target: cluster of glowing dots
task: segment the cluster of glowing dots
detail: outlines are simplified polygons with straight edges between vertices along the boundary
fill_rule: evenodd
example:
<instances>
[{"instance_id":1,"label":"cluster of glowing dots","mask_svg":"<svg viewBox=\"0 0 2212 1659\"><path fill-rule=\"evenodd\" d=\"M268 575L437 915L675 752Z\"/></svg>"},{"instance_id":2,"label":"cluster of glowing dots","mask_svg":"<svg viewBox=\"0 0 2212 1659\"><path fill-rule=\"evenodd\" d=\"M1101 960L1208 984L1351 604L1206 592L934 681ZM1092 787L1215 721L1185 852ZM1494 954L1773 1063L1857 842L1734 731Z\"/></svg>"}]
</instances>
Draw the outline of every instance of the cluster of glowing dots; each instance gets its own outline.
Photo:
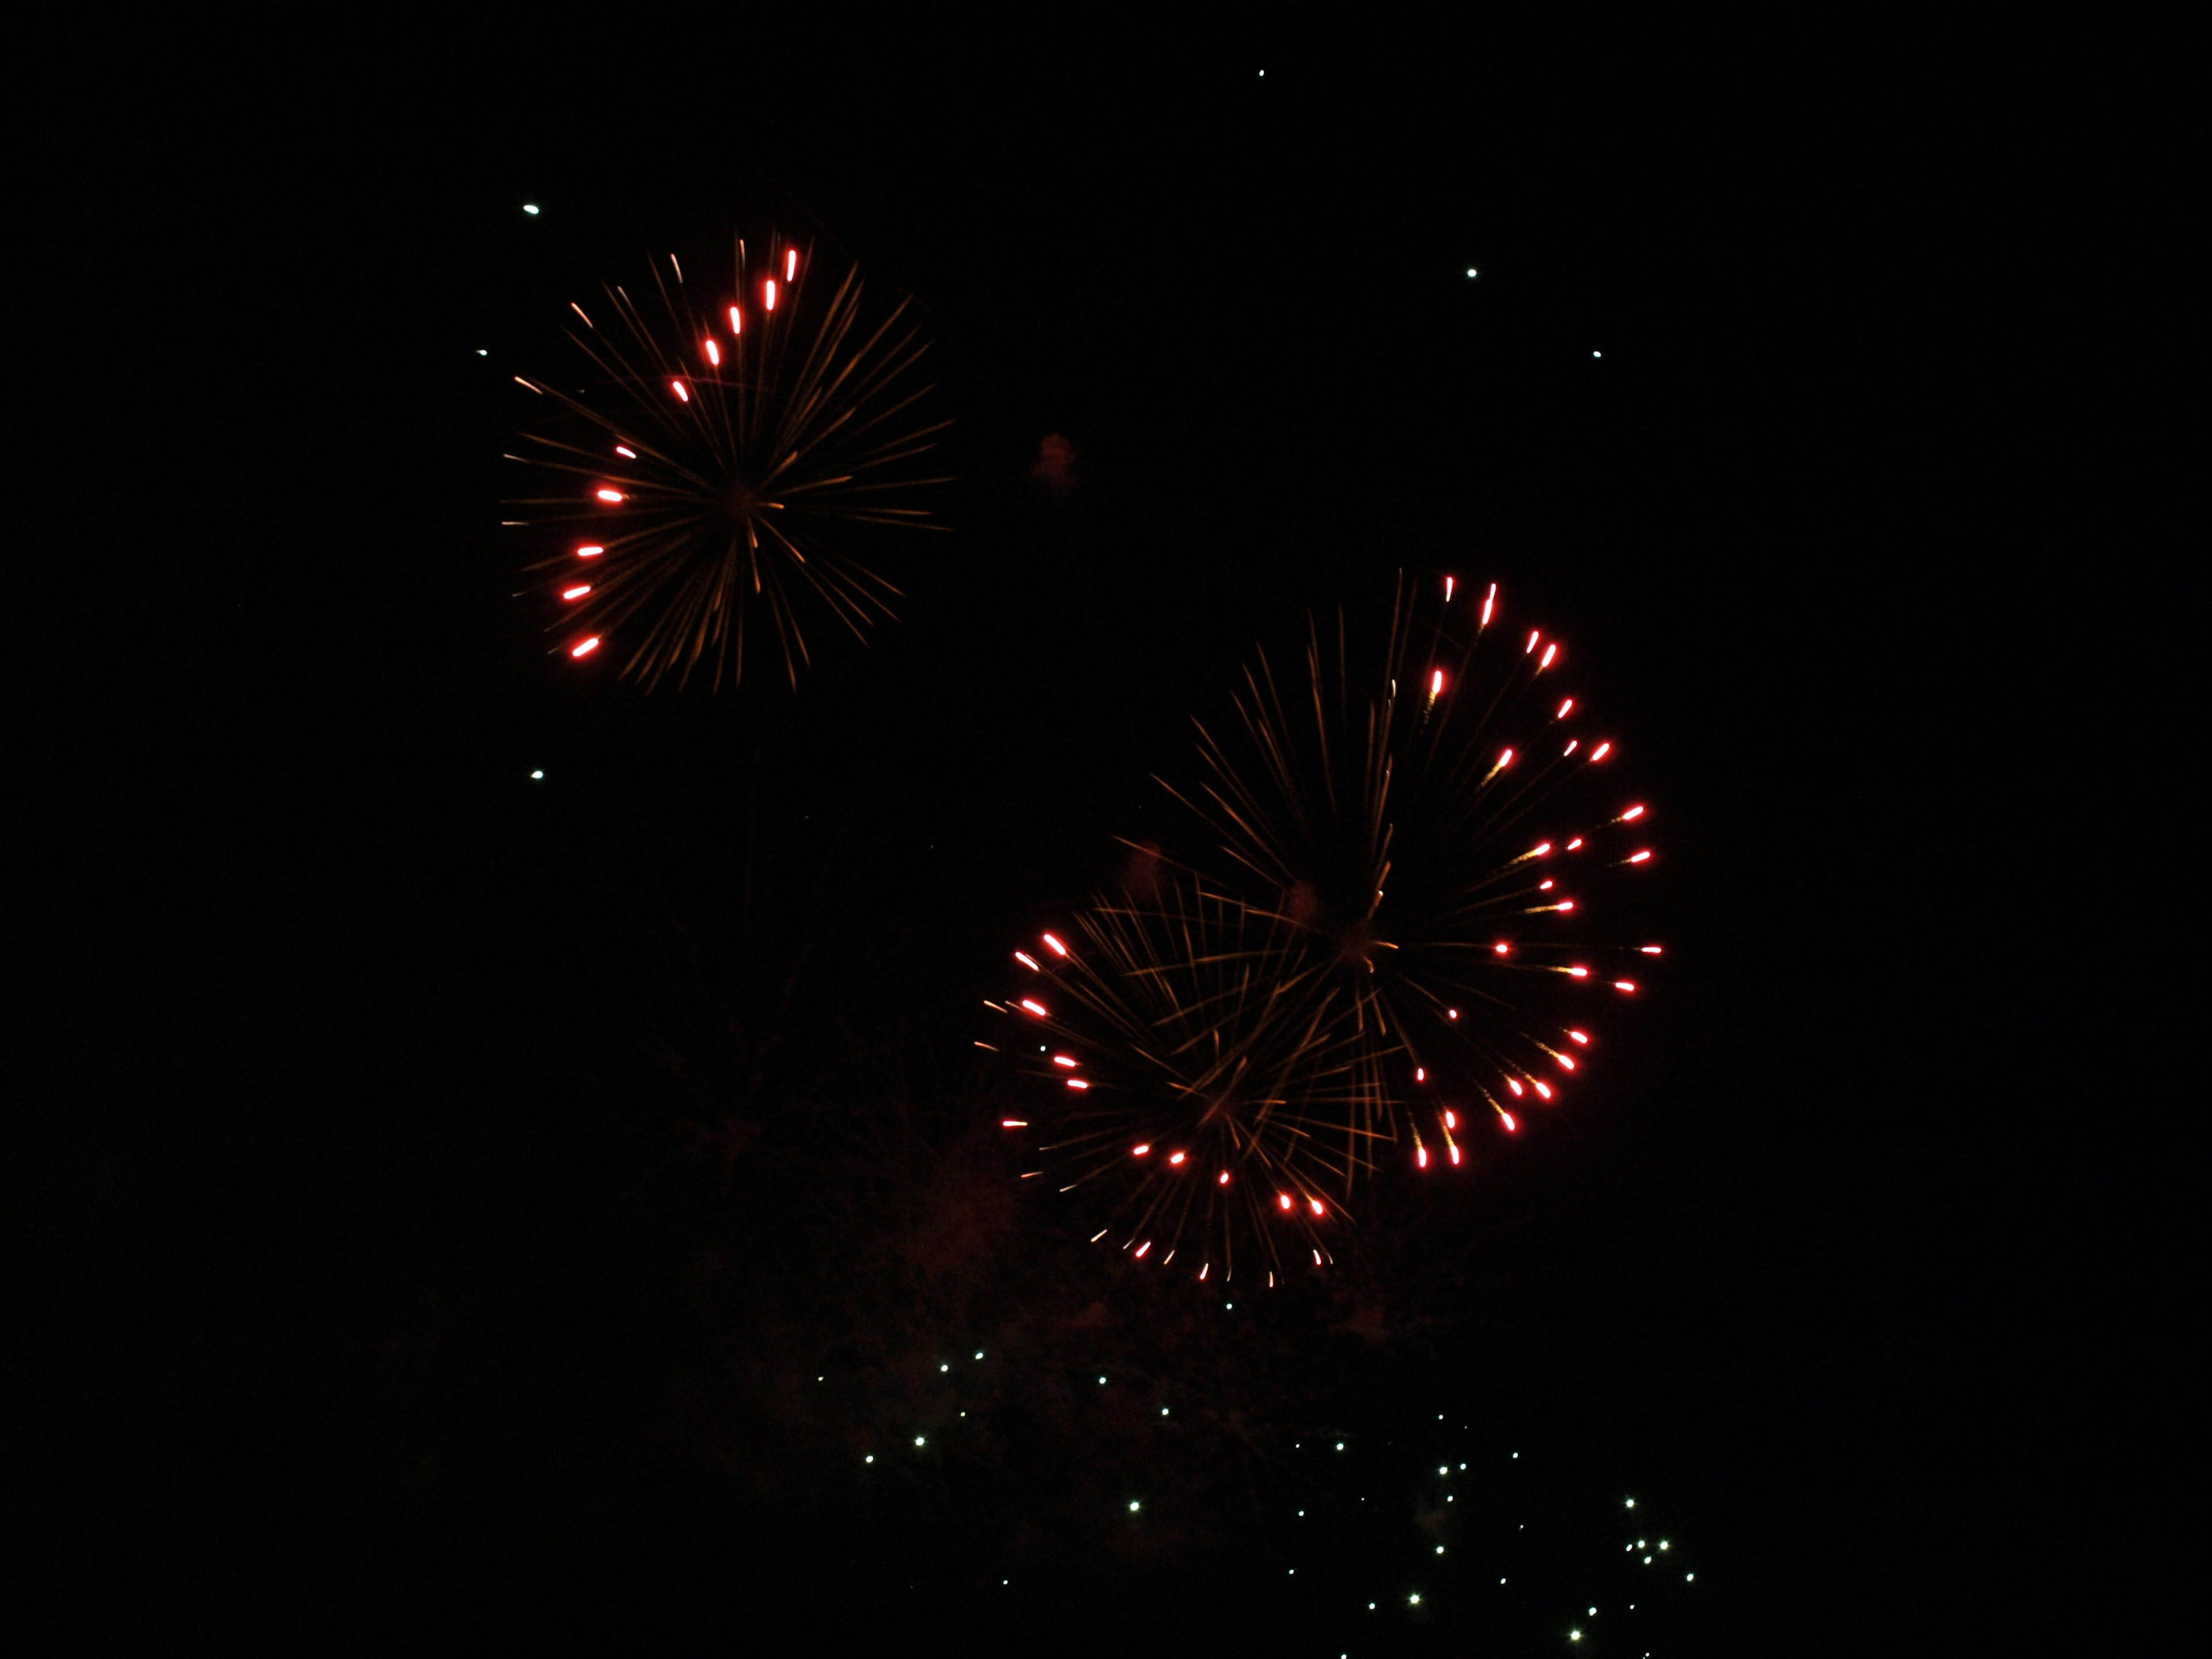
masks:
<instances>
[{"instance_id":1,"label":"cluster of glowing dots","mask_svg":"<svg viewBox=\"0 0 2212 1659\"><path fill-rule=\"evenodd\" d=\"M624 506L628 498L623 491L609 484L594 488L592 498L610 509ZM710 368L719 368L723 362L720 343L711 334L702 339L702 356ZM592 635L576 641L568 647L571 659L580 659L595 653L602 643L601 636ZM763 280L762 305L764 313L775 311L779 293L779 281L772 276ZM743 305L732 302L726 309L732 340L742 335L744 325ZM672 378L668 383L670 392L680 404L690 405L691 391L683 378ZM795 279L799 254L794 248L785 252L783 284L787 289ZM563 589L561 599L573 604L592 592L590 584L576 584ZM586 560L600 557L606 552L604 544L587 544L574 549L576 557ZM636 451L619 443L615 453L629 459L637 459ZM527 207L525 211L536 215L536 207ZM572 304L581 317L582 309Z\"/></svg>"},{"instance_id":2,"label":"cluster of glowing dots","mask_svg":"<svg viewBox=\"0 0 2212 1659\"><path fill-rule=\"evenodd\" d=\"M1544 641L1540 630L1531 630L1524 641L1523 656L1536 656L1540 643L1543 647L1534 671L1540 674L1557 662L1561 648L1559 641ZM1554 1097L1551 1085L1532 1075L1508 1075L1504 1079L1506 1088L1517 1099L1525 1099L1531 1091L1547 1103ZM1462 1164L1462 1152L1454 1133L1462 1127L1458 1112L1447 1109L1439 1113L1450 1164ZM1547 840L1521 856L1521 862L1581 851L1586 842L1579 835L1558 848ZM1486 629L1498 613L1498 586L1490 584L1481 603L1478 629ZM1646 816L1648 806L1639 803L1626 806L1610 821L1616 824L1637 823ZM1517 1133L1519 1120L1505 1105L1494 1100L1490 1103L1505 1132ZM1437 668L1429 677L1428 700L1432 706L1446 690L1446 676ZM1489 773L1493 777L1512 766L1517 756L1513 747L1502 748ZM1575 899L1560 895L1539 908L1559 914L1571 914L1577 906ZM1655 857L1651 848L1638 848L1618 862L1632 867L1646 865ZM1578 981L1590 979L1593 972L1586 963L1551 969ZM1601 763L1613 752L1613 744L1603 740L1588 755L1585 763ZM1426 1170L1431 1160L1417 1132L1413 1139L1416 1167ZM1547 1049L1562 1071L1575 1072L1577 1064L1571 1054ZM1562 700L1553 717L1554 722L1566 719L1577 708L1574 697ZM1638 982L1626 978L1611 981L1613 988L1621 994L1635 994ZM1509 958L1516 948L1510 940L1499 939L1492 945L1495 957ZM1591 1038L1582 1030L1568 1030L1565 1036L1576 1045L1587 1048ZM1443 578L1443 599L1448 605L1456 593L1456 578ZM1558 879L1547 877L1538 883L1539 893L1554 894ZM1567 741L1561 758L1572 757L1581 746L1579 738ZM1645 945L1640 953L1654 957L1662 954L1662 945ZM1426 1068L1415 1068L1415 1083L1427 1083ZM1456 1023L1461 1011L1448 1007L1446 1020Z\"/></svg>"}]
</instances>

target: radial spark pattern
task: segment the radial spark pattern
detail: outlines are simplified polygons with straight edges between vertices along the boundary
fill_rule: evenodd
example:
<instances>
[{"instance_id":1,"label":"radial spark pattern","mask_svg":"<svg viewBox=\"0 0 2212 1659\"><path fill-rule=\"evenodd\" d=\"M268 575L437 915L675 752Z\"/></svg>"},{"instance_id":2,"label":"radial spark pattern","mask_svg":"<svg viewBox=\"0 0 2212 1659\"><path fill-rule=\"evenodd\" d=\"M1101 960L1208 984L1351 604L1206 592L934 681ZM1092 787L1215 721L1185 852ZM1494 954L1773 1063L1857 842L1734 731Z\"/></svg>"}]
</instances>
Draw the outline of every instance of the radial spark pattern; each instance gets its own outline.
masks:
<instances>
[{"instance_id":1,"label":"radial spark pattern","mask_svg":"<svg viewBox=\"0 0 2212 1659\"><path fill-rule=\"evenodd\" d=\"M1254 1237L1269 1273L1282 1270L1286 1241L1319 1267L1329 1258L1325 1231L1389 1146L1400 1146L1415 1170L1460 1168L1478 1124L1511 1135L1531 1111L1559 1104L1593 1060L1602 1003L1632 997L1662 947L1633 935L1633 879L1652 866L1646 806L1618 787L1616 744L1587 720L1562 645L1540 629L1507 624L1495 586L1476 593L1445 576L1419 586L1402 581L1385 625L1364 638L1345 619L1310 628L1303 665L1284 675L1262 653L1247 671L1228 721L1199 726L1195 775L1165 785L1183 814L1187 843L1153 892L1094 901L1067 931L1016 954L1031 987L996 1007L1028 1028L998 1045L1030 1056L1044 1087L1032 1113L1006 1126L1032 1136L1040 1175L1103 1201L1109 1237L1140 1260L1197 1253L1200 1275L1230 1270L1238 1235Z\"/></svg>"},{"instance_id":2,"label":"radial spark pattern","mask_svg":"<svg viewBox=\"0 0 2212 1659\"><path fill-rule=\"evenodd\" d=\"M811 251L774 239L757 261L739 240L731 272L691 287L676 258L655 264L643 304L612 284L590 311L575 303L568 334L588 365L590 383L572 393L550 380L516 380L553 406L514 459L552 473L557 489L520 501L531 525L562 532L560 545L539 564L556 608L559 647L578 660L605 653L649 687L670 676L735 684L763 652L794 684L821 624L830 622L859 637L890 616L898 589L871 566L868 540L885 526L934 527L917 495L944 479L919 476L921 462L945 424L917 412L928 390L915 373L927 345L904 300L875 314L851 270L832 281L816 270Z\"/></svg>"}]
</instances>

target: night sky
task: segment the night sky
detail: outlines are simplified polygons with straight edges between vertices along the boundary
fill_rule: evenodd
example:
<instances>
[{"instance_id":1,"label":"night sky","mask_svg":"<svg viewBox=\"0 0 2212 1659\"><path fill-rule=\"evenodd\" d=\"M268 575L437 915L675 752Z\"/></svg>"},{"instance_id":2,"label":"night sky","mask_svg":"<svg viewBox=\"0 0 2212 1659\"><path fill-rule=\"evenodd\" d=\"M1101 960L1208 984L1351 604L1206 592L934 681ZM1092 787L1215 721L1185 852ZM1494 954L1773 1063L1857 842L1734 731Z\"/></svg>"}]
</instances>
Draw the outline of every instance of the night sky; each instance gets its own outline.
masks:
<instances>
[{"instance_id":1,"label":"night sky","mask_svg":"<svg viewBox=\"0 0 2212 1659\"><path fill-rule=\"evenodd\" d=\"M53 387L29 422L51 487L27 507L37 626L22 707L37 880L21 884L16 1237L30 1264L10 1370L29 1401L9 1431L45 1639L197 1631L787 1650L845 1632L940 1651L1807 1652L1973 1630L1991 1583L2023 1628L2073 1604L2064 1574L2025 1574L2089 1465L2087 1277L2053 1212L2088 1224L2055 1164L2074 1074L2020 1047L2035 969L2006 890L2049 881L2005 814L2066 770L2054 678L2095 677L2048 600L2086 551L2041 497L2063 447L2039 413L2075 363L2057 284L2029 259L2087 170L2053 46L1678 34L1579 41L1152 27L1105 16L951 39L920 22L541 37L75 40L53 51L54 146L12 334ZM1571 641L1653 801L1668 965L1616 1033L1602 1082L1486 1169L1365 1218L1342 1285L1237 1308L1090 1253L978 1129L1006 1090L970 1048L1011 947L1104 880L1252 645L1382 591L1401 567L1490 580ZM501 509L525 374L556 373L566 302L742 228L811 236L927 310L949 464L942 535L903 553L902 620L784 686L650 696L557 654ZM1684 1562L1663 1601L1620 1577L1648 1531ZM1049 436L1073 454L1069 489L1032 476ZM2071 890L2045 912L2054 938L2087 914Z\"/></svg>"}]
</instances>

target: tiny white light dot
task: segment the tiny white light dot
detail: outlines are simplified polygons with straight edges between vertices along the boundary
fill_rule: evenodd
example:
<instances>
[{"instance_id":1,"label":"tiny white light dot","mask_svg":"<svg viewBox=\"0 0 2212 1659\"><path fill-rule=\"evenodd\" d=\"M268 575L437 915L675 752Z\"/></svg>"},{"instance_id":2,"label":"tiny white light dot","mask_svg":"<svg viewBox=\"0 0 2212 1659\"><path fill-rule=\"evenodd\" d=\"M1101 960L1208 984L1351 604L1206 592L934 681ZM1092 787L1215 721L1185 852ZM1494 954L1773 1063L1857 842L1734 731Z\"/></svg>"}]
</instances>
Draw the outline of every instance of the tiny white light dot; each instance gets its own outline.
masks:
<instances>
[{"instance_id":1,"label":"tiny white light dot","mask_svg":"<svg viewBox=\"0 0 2212 1659\"><path fill-rule=\"evenodd\" d=\"M542 781L545 775L542 769L534 769L530 775L532 780Z\"/></svg>"},{"instance_id":2,"label":"tiny white light dot","mask_svg":"<svg viewBox=\"0 0 2212 1659\"><path fill-rule=\"evenodd\" d=\"M864 1462L872 1464L874 1460L872 1455L867 1455L864 1459Z\"/></svg>"},{"instance_id":3,"label":"tiny white light dot","mask_svg":"<svg viewBox=\"0 0 2212 1659\"><path fill-rule=\"evenodd\" d=\"M1344 1443L1336 1443L1334 1449L1340 1452L1345 1449Z\"/></svg>"},{"instance_id":4,"label":"tiny white light dot","mask_svg":"<svg viewBox=\"0 0 2212 1659\"><path fill-rule=\"evenodd\" d=\"M975 1356L975 1360L981 1361L986 1358L984 1351L977 1351Z\"/></svg>"},{"instance_id":5,"label":"tiny white light dot","mask_svg":"<svg viewBox=\"0 0 2212 1659\"><path fill-rule=\"evenodd\" d=\"M523 210L526 214L533 216L539 216L541 210L537 204L524 204Z\"/></svg>"},{"instance_id":6,"label":"tiny white light dot","mask_svg":"<svg viewBox=\"0 0 2212 1659\"><path fill-rule=\"evenodd\" d=\"M1138 1511L1140 1507L1139 1502L1136 1501L1132 1501L1128 1506L1129 1510L1133 1512Z\"/></svg>"},{"instance_id":7,"label":"tiny white light dot","mask_svg":"<svg viewBox=\"0 0 2212 1659\"><path fill-rule=\"evenodd\" d=\"M1594 358L1601 358L1601 351L1593 350L1592 355Z\"/></svg>"},{"instance_id":8,"label":"tiny white light dot","mask_svg":"<svg viewBox=\"0 0 2212 1659\"><path fill-rule=\"evenodd\" d=\"M949 1363L940 1364L940 1372L949 1372Z\"/></svg>"},{"instance_id":9,"label":"tiny white light dot","mask_svg":"<svg viewBox=\"0 0 2212 1659\"><path fill-rule=\"evenodd\" d=\"M480 357L488 357L489 353L486 349L479 349L477 353Z\"/></svg>"},{"instance_id":10,"label":"tiny white light dot","mask_svg":"<svg viewBox=\"0 0 2212 1659\"><path fill-rule=\"evenodd\" d=\"M924 1437L916 1437L915 1443L917 1447L923 1446L926 1443Z\"/></svg>"}]
</instances>

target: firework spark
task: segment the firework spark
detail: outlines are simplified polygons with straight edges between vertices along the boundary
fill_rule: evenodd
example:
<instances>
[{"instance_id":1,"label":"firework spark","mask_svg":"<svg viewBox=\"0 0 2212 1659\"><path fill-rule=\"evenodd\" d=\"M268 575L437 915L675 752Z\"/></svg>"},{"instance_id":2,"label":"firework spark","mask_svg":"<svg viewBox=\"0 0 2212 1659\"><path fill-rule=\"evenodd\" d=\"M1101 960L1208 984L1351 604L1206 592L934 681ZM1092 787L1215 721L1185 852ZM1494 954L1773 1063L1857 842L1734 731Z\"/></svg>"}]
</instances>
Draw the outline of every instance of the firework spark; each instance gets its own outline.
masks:
<instances>
[{"instance_id":1,"label":"firework spark","mask_svg":"<svg viewBox=\"0 0 2212 1659\"><path fill-rule=\"evenodd\" d=\"M1020 1024L1005 1048L1030 1056L1028 1068L1053 1095L1034 1153L1054 1170L1059 1189L1099 1199L1118 1244L1142 1261L1152 1248L1190 1255L1194 1272L1233 1277L1240 1259L1279 1273L1283 1251L1326 1259L1322 1224L1334 1216L1352 1170L1338 1133L1347 1119L1371 1115L1373 1081L1349 1004L1299 956L1297 931L1279 918L1185 878L1169 878L1140 896L1124 892L1098 899L1076 915L1067 943L1045 934L1046 953L1014 952L1030 993L997 1007Z\"/></svg>"},{"instance_id":2,"label":"firework spark","mask_svg":"<svg viewBox=\"0 0 2212 1659\"><path fill-rule=\"evenodd\" d=\"M878 316L865 305L857 272L825 277L810 249L773 238L756 266L738 240L730 282L696 294L674 257L654 265L646 304L611 284L592 315L576 303L567 333L589 364L592 383L572 394L548 380L517 380L552 403L555 418L526 434L528 453L510 458L554 473L561 491L521 499L531 524L563 532L562 543L538 565L557 597L555 632L573 657L588 637L646 685L702 674L711 687L742 680L750 643L780 663L792 684L811 657L811 632L827 620L860 637L890 616L899 591L868 563L866 538L882 527L937 528L915 494L946 479L918 476L919 464L948 422L917 412L930 387L915 381L927 343L902 300Z\"/></svg>"},{"instance_id":3,"label":"firework spark","mask_svg":"<svg viewBox=\"0 0 2212 1659\"><path fill-rule=\"evenodd\" d=\"M1506 629L1498 597L1442 577L1431 588L1401 583L1385 630L1363 640L1344 622L1310 629L1303 672L1280 677L1263 653L1247 672L1230 721L1199 727L1197 780L1164 783L1185 813L1190 846L1150 897L1102 899L1081 913L1065 957L1017 953L1034 990L1007 1010L1030 1024L1065 1097L1074 1065L1097 1086L1039 1121L1036 1153L1066 1170L1064 1190L1104 1189L1127 1248L1179 1239L1192 1224L1224 1269L1237 1234L1256 1238L1272 1271L1286 1223L1299 1225L1317 1266L1327 1257L1322 1227L1394 1145L1420 1170L1460 1168L1474 1122L1516 1133L1530 1108L1553 1108L1591 1060L1590 1002L1638 989L1603 964L1659 946L1616 941L1625 920L1620 884L1650 869L1647 803L1615 797L1610 738L1582 742L1580 702L1557 687L1571 656L1544 632ZM1188 1155L1179 1163L1151 1158L1156 1147Z\"/></svg>"}]
</instances>

